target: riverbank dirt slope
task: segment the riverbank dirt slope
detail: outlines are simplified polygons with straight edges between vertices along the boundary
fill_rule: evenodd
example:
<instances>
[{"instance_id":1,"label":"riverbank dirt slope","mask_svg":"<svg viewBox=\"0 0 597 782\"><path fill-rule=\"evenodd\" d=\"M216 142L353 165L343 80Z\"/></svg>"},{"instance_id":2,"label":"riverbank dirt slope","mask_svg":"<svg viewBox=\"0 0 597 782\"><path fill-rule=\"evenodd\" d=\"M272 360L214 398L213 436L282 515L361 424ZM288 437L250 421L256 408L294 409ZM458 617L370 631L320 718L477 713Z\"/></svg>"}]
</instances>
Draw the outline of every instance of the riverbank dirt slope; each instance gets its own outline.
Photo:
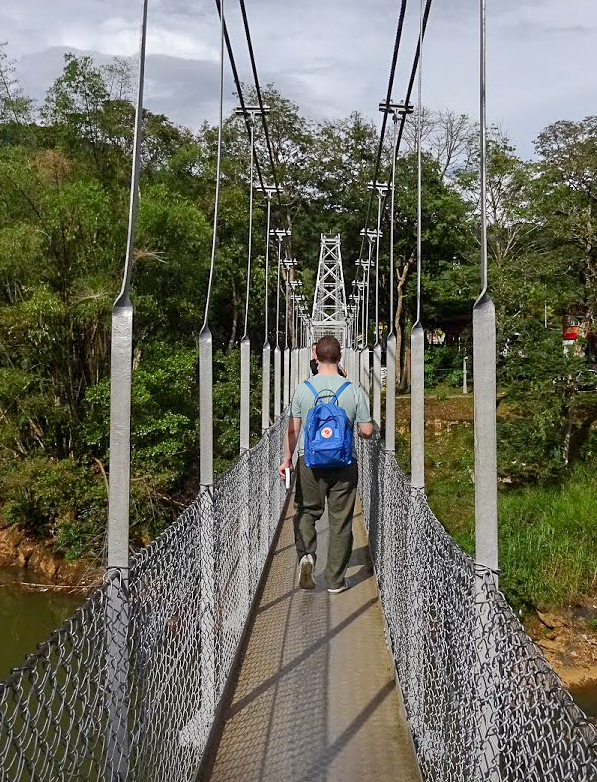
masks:
<instances>
[{"instance_id":1,"label":"riverbank dirt slope","mask_svg":"<svg viewBox=\"0 0 597 782\"><path fill-rule=\"evenodd\" d=\"M29 538L23 532L13 528L0 528L0 567L26 569L31 574L40 576L59 586L67 586L75 588L88 588L101 580L101 571L96 564L87 560L79 560L75 562L68 562L62 557L53 552L49 543Z\"/></svg>"}]
</instances>

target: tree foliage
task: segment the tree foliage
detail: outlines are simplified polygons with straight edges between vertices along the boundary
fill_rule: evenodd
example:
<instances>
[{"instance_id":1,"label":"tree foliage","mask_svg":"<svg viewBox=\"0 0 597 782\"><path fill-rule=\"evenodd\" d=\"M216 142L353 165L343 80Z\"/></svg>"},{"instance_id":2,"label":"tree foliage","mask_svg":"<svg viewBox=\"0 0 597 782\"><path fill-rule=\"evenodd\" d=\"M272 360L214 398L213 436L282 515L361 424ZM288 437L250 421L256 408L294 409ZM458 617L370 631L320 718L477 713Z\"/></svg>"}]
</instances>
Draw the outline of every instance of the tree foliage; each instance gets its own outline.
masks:
<instances>
[{"instance_id":1,"label":"tree foliage","mask_svg":"<svg viewBox=\"0 0 597 782\"><path fill-rule=\"evenodd\" d=\"M3 519L54 540L58 548L72 556L102 548L109 476L108 429L111 307L121 281L126 237L134 113L128 64L119 60L100 67L90 57L69 55L40 108L20 90L15 67L2 44L0 51L0 480ZM590 118L579 123L561 122L545 130L537 141L538 162L519 161L504 135L494 131L489 156L490 274L498 311L501 387L515 414L501 439L502 473L519 480L554 478L570 460L583 367L578 356L564 357L557 333L540 328L546 301L551 325L573 309L583 321L582 339L589 340L595 317L595 173L597 169L597 120ZM133 273L135 340L132 411L132 530L138 544L155 534L177 513L197 486L198 448L196 340L203 321L214 210L217 130L206 123L195 132L175 125L166 116L143 111L142 168ZM360 114L319 123L302 116L299 108L270 85L264 90L273 159L282 194L272 204L272 227L293 227L290 252L297 258L307 295L313 290L321 233L341 233L347 289L355 277L378 146L376 126ZM467 320L478 286L478 183L474 125L467 117L427 111L424 120L423 192L424 322L429 328ZM214 342L216 468L226 470L238 452L239 362L236 346L244 331L249 207L249 148L243 121L234 115L225 119L218 247L210 319ZM379 284L381 327L387 332L392 322L399 336L401 381L407 386L407 338L414 310L414 268L416 244L416 158L408 141L397 162L396 189L394 312L389 312L388 210L384 212ZM252 271L246 331L257 355L264 340L265 254L265 203L257 193L254 206ZM266 184L274 178L263 128L256 124L256 156ZM269 284L270 342L276 343L276 251L272 246ZM449 357L456 383L462 340L430 363L430 373L442 370ZM255 360L252 371L252 434L259 437L260 381ZM391 148L383 146L379 179L389 174ZM523 468L516 468L514 456L524 444L529 454ZM376 222L375 198L370 226Z\"/></svg>"}]
</instances>

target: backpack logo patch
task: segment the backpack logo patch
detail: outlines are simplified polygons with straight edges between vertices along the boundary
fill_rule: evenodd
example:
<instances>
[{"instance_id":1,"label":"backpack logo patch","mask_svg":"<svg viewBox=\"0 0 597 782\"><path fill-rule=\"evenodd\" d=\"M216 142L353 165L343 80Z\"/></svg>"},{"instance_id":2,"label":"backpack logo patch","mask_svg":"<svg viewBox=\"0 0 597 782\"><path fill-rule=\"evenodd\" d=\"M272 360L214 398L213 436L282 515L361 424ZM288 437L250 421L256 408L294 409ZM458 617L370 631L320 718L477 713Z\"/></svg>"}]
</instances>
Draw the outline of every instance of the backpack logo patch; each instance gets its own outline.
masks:
<instances>
[{"instance_id":1,"label":"backpack logo patch","mask_svg":"<svg viewBox=\"0 0 597 782\"><path fill-rule=\"evenodd\" d=\"M326 427L321 430L321 436L326 439L330 438L332 436L333 432L331 428L330 427Z\"/></svg>"}]
</instances>

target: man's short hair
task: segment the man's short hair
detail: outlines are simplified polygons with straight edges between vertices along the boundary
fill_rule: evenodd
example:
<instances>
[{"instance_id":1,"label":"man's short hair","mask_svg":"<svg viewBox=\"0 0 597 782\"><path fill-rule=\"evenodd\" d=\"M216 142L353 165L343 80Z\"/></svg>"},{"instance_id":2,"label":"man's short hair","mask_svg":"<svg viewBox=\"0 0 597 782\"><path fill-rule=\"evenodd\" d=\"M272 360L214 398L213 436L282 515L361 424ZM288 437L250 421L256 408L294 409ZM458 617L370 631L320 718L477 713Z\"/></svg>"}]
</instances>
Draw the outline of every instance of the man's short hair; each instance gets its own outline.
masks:
<instances>
[{"instance_id":1,"label":"man's short hair","mask_svg":"<svg viewBox=\"0 0 597 782\"><path fill-rule=\"evenodd\" d=\"M316 344L316 356L319 361L326 364L335 364L340 360L341 352L341 348L338 340L332 336L323 336Z\"/></svg>"}]
</instances>

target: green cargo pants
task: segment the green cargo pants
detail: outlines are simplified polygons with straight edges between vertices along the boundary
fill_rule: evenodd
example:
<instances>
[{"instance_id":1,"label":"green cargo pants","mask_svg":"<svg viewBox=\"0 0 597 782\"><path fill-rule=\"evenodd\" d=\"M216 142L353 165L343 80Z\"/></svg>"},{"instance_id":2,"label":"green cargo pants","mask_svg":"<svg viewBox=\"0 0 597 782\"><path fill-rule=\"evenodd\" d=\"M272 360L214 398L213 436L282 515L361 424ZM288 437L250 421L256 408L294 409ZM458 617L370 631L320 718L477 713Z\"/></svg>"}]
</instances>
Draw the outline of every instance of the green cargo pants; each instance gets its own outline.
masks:
<instances>
[{"instance_id":1,"label":"green cargo pants","mask_svg":"<svg viewBox=\"0 0 597 782\"><path fill-rule=\"evenodd\" d=\"M358 471L356 460L348 467L336 469L313 469L306 467L303 456L299 456L297 467L297 479L295 496L296 512L294 523L295 542L299 559L306 554L312 554L315 560L317 542L316 523L322 516L327 498L329 525L329 541L327 562L324 577L329 588L336 588L342 585L352 551L353 540L352 527L357 485Z\"/></svg>"}]
</instances>

